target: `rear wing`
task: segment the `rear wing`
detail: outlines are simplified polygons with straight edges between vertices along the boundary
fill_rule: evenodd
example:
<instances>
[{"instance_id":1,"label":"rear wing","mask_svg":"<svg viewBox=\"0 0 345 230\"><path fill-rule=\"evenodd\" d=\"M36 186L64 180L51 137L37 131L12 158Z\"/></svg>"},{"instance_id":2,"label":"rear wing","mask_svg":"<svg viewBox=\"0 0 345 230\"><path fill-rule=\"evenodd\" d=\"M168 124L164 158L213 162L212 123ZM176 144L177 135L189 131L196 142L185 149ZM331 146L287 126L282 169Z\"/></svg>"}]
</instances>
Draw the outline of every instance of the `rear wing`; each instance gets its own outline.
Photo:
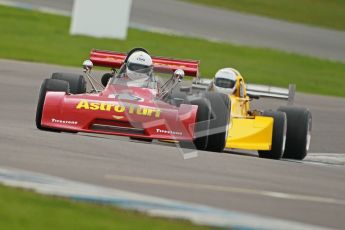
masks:
<instances>
[{"instance_id":1,"label":"rear wing","mask_svg":"<svg viewBox=\"0 0 345 230\"><path fill-rule=\"evenodd\" d=\"M213 83L213 80L211 79L200 78L193 81L192 88L193 89L197 91L210 91L212 87Z\"/></svg>"},{"instance_id":2,"label":"rear wing","mask_svg":"<svg viewBox=\"0 0 345 230\"><path fill-rule=\"evenodd\" d=\"M199 77L199 61L195 60L183 60L161 57L152 57L155 72L168 73L172 73L178 69L182 69L185 73L186 77L187 76ZM122 66L127 56L127 53L116 52L110 51L98 50L92 49L90 55L90 59L96 67L97 66L108 67L118 69Z\"/></svg>"},{"instance_id":3,"label":"rear wing","mask_svg":"<svg viewBox=\"0 0 345 230\"><path fill-rule=\"evenodd\" d=\"M288 89L284 88L268 86L264 85L251 84L247 84L246 87L247 95L250 97L264 97L280 99L287 100L289 104L293 104L295 95L296 87L297 86L293 84L289 84L289 88Z\"/></svg>"}]
</instances>

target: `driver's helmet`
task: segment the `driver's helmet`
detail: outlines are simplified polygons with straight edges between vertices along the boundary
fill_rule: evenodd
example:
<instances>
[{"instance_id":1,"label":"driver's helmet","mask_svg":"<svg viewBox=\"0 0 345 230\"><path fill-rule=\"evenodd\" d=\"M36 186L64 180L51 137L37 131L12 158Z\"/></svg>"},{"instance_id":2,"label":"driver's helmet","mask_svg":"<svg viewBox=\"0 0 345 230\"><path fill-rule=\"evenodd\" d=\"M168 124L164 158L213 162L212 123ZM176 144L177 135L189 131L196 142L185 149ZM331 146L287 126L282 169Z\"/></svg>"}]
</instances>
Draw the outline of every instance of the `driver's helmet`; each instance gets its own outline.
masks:
<instances>
[{"instance_id":1,"label":"driver's helmet","mask_svg":"<svg viewBox=\"0 0 345 230\"><path fill-rule=\"evenodd\" d=\"M218 71L214 77L213 86L214 91L227 94L232 94L235 92L237 79L240 75L240 73L236 70L232 68L225 68L218 70Z\"/></svg>"},{"instance_id":2,"label":"driver's helmet","mask_svg":"<svg viewBox=\"0 0 345 230\"><path fill-rule=\"evenodd\" d=\"M127 61L126 66L126 73L128 77L132 80L144 80L148 79L151 75L153 70L153 65L152 58L145 52L141 51L137 51L130 55L130 56Z\"/></svg>"}]
</instances>

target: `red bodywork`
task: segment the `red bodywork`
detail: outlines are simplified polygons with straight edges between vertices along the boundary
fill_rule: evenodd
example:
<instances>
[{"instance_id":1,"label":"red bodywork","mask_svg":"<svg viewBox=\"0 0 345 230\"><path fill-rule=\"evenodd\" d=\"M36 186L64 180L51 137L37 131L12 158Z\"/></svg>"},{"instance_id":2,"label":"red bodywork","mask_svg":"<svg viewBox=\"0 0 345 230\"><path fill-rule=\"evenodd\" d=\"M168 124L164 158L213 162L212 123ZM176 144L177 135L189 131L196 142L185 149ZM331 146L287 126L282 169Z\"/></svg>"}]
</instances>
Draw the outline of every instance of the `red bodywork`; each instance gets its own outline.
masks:
<instances>
[{"instance_id":1,"label":"red bodywork","mask_svg":"<svg viewBox=\"0 0 345 230\"><path fill-rule=\"evenodd\" d=\"M189 105L183 104L179 107L174 106L159 100L155 99L155 92L147 88L131 87L113 84L109 84L101 93L94 94L88 93L75 95L62 92L47 92L43 108L41 126L62 130L129 136L143 138L181 140L192 140L194 137L194 127L198 107L194 105ZM185 61L162 58L154 58L154 66L160 71L180 69L184 69L186 74L196 76L198 73L198 62L194 61ZM125 58L125 54L103 51L92 51L91 58L95 65L119 68L122 64ZM109 57L100 57L105 54L118 55L118 59L109 59Z\"/></svg>"}]
</instances>

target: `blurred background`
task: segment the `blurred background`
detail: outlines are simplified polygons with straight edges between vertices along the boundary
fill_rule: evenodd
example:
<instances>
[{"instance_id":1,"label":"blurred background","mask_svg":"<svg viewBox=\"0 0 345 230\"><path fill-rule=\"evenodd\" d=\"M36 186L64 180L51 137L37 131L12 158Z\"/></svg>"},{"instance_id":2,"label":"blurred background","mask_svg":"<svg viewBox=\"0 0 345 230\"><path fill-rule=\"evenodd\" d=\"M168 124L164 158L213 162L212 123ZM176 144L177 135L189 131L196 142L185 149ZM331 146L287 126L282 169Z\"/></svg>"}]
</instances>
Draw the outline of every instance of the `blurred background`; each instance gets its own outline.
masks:
<instances>
[{"instance_id":1,"label":"blurred background","mask_svg":"<svg viewBox=\"0 0 345 230\"><path fill-rule=\"evenodd\" d=\"M24 190L0 186L0 229L208 229L218 226L246 229L319 229L326 228L343 229L345 212L345 149L345 0L113 0L0 0L0 127L0 183L28 188L46 194L62 195L70 199L43 196ZM128 138L75 134L40 132L33 125L40 83L54 72L82 73L81 65L93 48L126 52L135 47L143 47L155 56L201 60L201 77L212 79L218 69L232 67L240 71L246 82L285 87L291 82L297 85L296 105L308 107L313 115L313 133L310 153L304 161L272 161L258 158L251 153L226 152L217 154L201 151L196 159L184 160L174 145L156 143L152 145L128 141ZM257 108L278 108L282 101L262 100L253 103ZM166 217L185 217L194 223L150 217L159 214ZM151 216L118 208L139 207ZM86 204L80 200L95 202L99 204ZM113 204L115 208L103 204ZM204 227L205 222L212 226Z\"/></svg>"}]
</instances>

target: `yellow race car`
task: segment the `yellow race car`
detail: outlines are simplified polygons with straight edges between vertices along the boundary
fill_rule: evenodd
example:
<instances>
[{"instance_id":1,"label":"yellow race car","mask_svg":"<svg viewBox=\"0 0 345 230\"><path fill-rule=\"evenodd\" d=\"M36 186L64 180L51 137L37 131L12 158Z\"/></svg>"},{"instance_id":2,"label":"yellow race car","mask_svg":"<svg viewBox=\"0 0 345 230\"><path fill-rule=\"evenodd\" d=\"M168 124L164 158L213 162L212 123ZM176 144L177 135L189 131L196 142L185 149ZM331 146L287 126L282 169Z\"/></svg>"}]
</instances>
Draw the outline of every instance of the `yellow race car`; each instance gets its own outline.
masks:
<instances>
[{"instance_id":1,"label":"yellow race car","mask_svg":"<svg viewBox=\"0 0 345 230\"><path fill-rule=\"evenodd\" d=\"M290 85L288 89L250 84L246 85L244 80L240 73L236 70L231 68L225 68L218 71L212 80L198 78L194 80L192 87L181 87L179 93L171 94L174 99L183 98L183 100L199 106L198 120L195 128L197 136L194 142L194 146L198 149L218 152L229 149L257 150L260 157L274 159L288 158L301 160L305 158L309 149L311 137L312 119L311 112L305 108L295 107L291 105L294 99L295 89L294 85ZM267 97L288 100L288 106L279 107L277 111L268 110L264 111L252 110L250 104L253 99L258 99L261 97ZM193 100L194 95L204 95L204 101Z\"/></svg>"}]
</instances>

